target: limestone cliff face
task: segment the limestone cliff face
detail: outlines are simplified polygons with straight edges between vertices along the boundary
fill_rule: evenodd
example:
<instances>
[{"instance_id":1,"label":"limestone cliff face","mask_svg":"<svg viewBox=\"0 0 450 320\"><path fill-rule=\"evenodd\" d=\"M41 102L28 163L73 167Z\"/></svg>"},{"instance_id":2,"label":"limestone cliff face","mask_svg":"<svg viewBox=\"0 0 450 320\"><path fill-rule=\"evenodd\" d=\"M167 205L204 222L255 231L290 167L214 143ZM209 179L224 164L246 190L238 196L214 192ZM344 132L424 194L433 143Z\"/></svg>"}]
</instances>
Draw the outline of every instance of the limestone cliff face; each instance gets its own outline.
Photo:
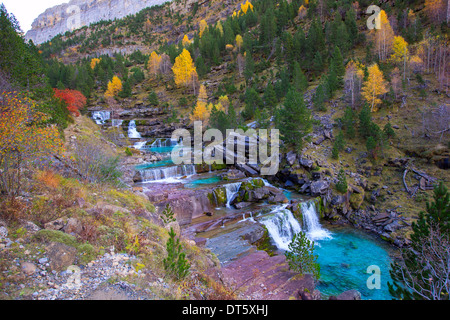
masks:
<instances>
[{"instance_id":1,"label":"limestone cliff face","mask_svg":"<svg viewBox=\"0 0 450 320\"><path fill-rule=\"evenodd\" d=\"M47 41L51 39L55 36L102 20L110 20L119 19L131 14L135 14L145 8L171 1L169 0L72 0L68 3L56 6L48 9L34 20L31 30L25 36L27 40L32 40L36 45Z\"/></svg>"}]
</instances>

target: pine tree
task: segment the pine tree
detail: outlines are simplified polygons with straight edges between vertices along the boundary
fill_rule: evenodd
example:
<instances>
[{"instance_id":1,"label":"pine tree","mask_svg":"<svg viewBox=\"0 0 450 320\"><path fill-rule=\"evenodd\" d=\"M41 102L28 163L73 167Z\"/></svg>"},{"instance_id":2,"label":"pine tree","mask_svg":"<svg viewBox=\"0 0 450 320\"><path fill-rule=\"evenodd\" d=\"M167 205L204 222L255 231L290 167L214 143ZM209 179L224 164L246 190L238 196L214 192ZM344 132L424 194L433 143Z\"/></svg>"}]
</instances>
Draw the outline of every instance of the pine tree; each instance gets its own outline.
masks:
<instances>
[{"instance_id":1,"label":"pine tree","mask_svg":"<svg viewBox=\"0 0 450 320\"><path fill-rule=\"evenodd\" d=\"M265 106L269 108L269 110L273 110L277 104L278 102L277 96L272 84L270 83L269 83L266 88L264 93L264 97L263 98Z\"/></svg>"},{"instance_id":2,"label":"pine tree","mask_svg":"<svg viewBox=\"0 0 450 320\"><path fill-rule=\"evenodd\" d=\"M302 94L293 89L290 89L286 96L283 107L278 112L277 119L278 123L277 126L280 131L281 136L285 143L289 144L293 144L298 152L302 151L303 143L303 139L312 129L312 116L304 101Z\"/></svg>"},{"instance_id":3,"label":"pine tree","mask_svg":"<svg viewBox=\"0 0 450 320\"><path fill-rule=\"evenodd\" d=\"M299 64L296 60L293 65L293 87L300 92L303 93L305 92L308 86L308 81Z\"/></svg>"},{"instance_id":4,"label":"pine tree","mask_svg":"<svg viewBox=\"0 0 450 320\"><path fill-rule=\"evenodd\" d=\"M312 273L315 279L320 279L320 266L317 262L318 255L314 255L315 246L314 243L315 242L308 239L305 233L301 231L293 236L291 243L289 245L289 250L285 251L285 255L291 269L298 272L302 275L306 273Z\"/></svg>"},{"instance_id":5,"label":"pine tree","mask_svg":"<svg viewBox=\"0 0 450 320\"><path fill-rule=\"evenodd\" d=\"M348 187L344 170L341 168L338 174L337 180L338 178L338 180L336 184L336 190L339 192L343 194L347 193Z\"/></svg>"},{"instance_id":6,"label":"pine tree","mask_svg":"<svg viewBox=\"0 0 450 320\"><path fill-rule=\"evenodd\" d=\"M389 291L394 298L405 300L449 300L448 267L450 260L448 252L450 228L450 196L447 189L441 181L434 189L433 202L425 204L427 212L420 212L418 220L412 224L411 245L407 248L401 250L402 258L391 264L390 274L393 282L388 284Z\"/></svg>"}]
</instances>

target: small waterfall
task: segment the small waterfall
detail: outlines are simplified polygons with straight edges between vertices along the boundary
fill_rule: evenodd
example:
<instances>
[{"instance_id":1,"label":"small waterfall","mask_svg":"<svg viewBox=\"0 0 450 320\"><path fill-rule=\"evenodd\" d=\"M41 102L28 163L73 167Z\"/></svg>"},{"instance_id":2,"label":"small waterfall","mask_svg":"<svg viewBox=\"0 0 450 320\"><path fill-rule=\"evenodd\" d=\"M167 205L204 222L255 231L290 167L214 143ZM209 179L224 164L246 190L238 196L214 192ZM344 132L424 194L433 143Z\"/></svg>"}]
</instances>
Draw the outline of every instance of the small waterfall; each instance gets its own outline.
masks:
<instances>
[{"instance_id":1,"label":"small waterfall","mask_svg":"<svg viewBox=\"0 0 450 320\"><path fill-rule=\"evenodd\" d=\"M111 116L111 112L107 111L96 111L92 113L92 118L96 123L98 125L103 125L108 120L110 120Z\"/></svg>"},{"instance_id":2,"label":"small waterfall","mask_svg":"<svg viewBox=\"0 0 450 320\"><path fill-rule=\"evenodd\" d=\"M120 127L122 125L123 121L124 120L118 119L112 119L111 122L113 127Z\"/></svg>"},{"instance_id":3,"label":"small waterfall","mask_svg":"<svg viewBox=\"0 0 450 320\"><path fill-rule=\"evenodd\" d=\"M158 138L152 143L151 147L155 148L168 147L173 147L178 145L178 141L175 139L162 138Z\"/></svg>"},{"instance_id":4,"label":"small waterfall","mask_svg":"<svg viewBox=\"0 0 450 320\"><path fill-rule=\"evenodd\" d=\"M226 206L227 208L231 208L231 204L230 204L233 199L234 195L238 193L240 188L242 184L242 182L237 182L239 183L234 183L225 185L227 200Z\"/></svg>"},{"instance_id":5,"label":"small waterfall","mask_svg":"<svg viewBox=\"0 0 450 320\"><path fill-rule=\"evenodd\" d=\"M313 241L317 240L321 240L331 238L331 234L328 230L323 229L319 221L319 218L315 206L314 202L310 201L311 202L305 202L301 203L301 210L303 217L303 226L306 231L308 238Z\"/></svg>"},{"instance_id":6,"label":"small waterfall","mask_svg":"<svg viewBox=\"0 0 450 320\"><path fill-rule=\"evenodd\" d=\"M135 120L131 120L129 124L128 133L129 138L134 139L141 139L141 135L137 130L136 128L136 124Z\"/></svg>"},{"instance_id":7,"label":"small waterfall","mask_svg":"<svg viewBox=\"0 0 450 320\"><path fill-rule=\"evenodd\" d=\"M142 176L143 182L153 182L158 181L158 182L166 180L168 183L174 179L183 177L188 176L195 175L196 173L195 165L184 165L182 166L178 166L158 168L140 171Z\"/></svg>"},{"instance_id":8,"label":"small waterfall","mask_svg":"<svg viewBox=\"0 0 450 320\"><path fill-rule=\"evenodd\" d=\"M274 209L269 216L261 221L266 227L271 237L279 249L284 250L289 250L289 245L291 242L294 235L299 232L304 231L310 240L315 241L327 239L331 239L331 233L323 228L320 224L314 203L315 202L303 202L301 205L301 209L303 217L303 225L302 227L290 210L286 209L287 205L280 206Z\"/></svg>"},{"instance_id":9,"label":"small waterfall","mask_svg":"<svg viewBox=\"0 0 450 320\"><path fill-rule=\"evenodd\" d=\"M142 148L146 145L147 141L139 141L141 142L136 142L133 147L134 148L138 150L140 150Z\"/></svg>"},{"instance_id":10,"label":"small waterfall","mask_svg":"<svg viewBox=\"0 0 450 320\"><path fill-rule=\"evenodd\" d=\"M268 218L261 221L266 227L271 237L275 243L278 248L282 250L289 250L289 245L291 242L294 235L302 230L300 224L295 218L290 210L286 209L287 205L284 205L273 210Z\"/></svg>"}]
</instances>

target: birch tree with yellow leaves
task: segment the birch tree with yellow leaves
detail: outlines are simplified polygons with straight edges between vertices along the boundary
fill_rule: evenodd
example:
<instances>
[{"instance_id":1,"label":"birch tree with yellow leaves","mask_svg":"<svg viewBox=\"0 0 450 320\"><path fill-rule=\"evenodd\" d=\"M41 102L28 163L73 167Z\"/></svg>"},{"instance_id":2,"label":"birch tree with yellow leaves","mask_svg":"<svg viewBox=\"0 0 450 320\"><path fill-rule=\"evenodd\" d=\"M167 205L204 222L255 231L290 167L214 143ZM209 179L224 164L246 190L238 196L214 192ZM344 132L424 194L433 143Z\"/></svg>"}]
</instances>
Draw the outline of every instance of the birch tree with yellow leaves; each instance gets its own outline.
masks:
<instances>
[{"instance_id":1,"label":"birch tree with yellow leaves","mask_svg":"<svg viewBox=\"0 0 450 320\"><path fill-rule=\"evenodd\" d=\"M381 10L379 14L380 24L380 29L375 29L371 30L370 35L375 44L374 49L378 55L380 61L384 61L388 58L392 48L392 44L394 39L394 32L391 26L386 13L384 10Z\"/></svg>"},{"instance_id":2,"label":"birch tree with yellow leaves","mask_svg":"<svg viewBox=\"0 0 450 320\"><path fill-rule=\"evenodd\" d=\"M364 83L362 89L362 95L365 100L371 105L371 111L373 112L377 110L377 106L382 103L382 100L378 97L388 92L387 84L384 78L383 74L376 63L368 67L368 79Z\"/></svg>"},{"instance_id":3,"label":"birch tree with yellow leaves","mask_svg":"<svg viewBox=\"0 0 450 320\"><path fill-rule=\"evenodd\" d=\"M196 94L196 86L198 81L198 77L195 65L190 54L188 50L183 49L182 53L175 59L175 63L172 68L174 75L175 84L178 86L192 86L195 94Z\"/></svg>"},{"instance_id":4,"label":"birch tree with yellow leaves","mask_svg":"<svg viewBox=\"0 0 450 320\"><path fill-rule=\"evenodd\" d=\"M123 88L121 80L116 76L113 76L112 80L108 83L107 89L105 93L105 98L111 98L117 95L122 89Z\"/></svg>"}]
</instances>

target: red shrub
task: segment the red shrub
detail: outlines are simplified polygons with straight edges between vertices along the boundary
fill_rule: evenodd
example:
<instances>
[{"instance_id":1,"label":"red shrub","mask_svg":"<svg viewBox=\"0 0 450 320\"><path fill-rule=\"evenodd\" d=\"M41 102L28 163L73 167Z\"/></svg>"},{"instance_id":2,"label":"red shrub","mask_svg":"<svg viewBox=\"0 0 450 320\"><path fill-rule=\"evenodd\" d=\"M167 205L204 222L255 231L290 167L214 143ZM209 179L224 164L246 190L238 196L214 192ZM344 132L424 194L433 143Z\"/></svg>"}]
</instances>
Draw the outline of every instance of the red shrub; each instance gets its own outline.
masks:
<instances>
[{"instance_id":1,"label":"red shrub","mask_svg":"<svg viewBox=\"0 0 450 320\"><path fill-rule=\"evenodd\" d=\"M87 101L86 97L79 91L75 90L66 89L64 90L60 90L55 88L54 91L55 92L55 96L63 100L66 104L69 111L73 114L78 117L80 114L79 110L85 106Z\"/></svg>"}]
</instances>

